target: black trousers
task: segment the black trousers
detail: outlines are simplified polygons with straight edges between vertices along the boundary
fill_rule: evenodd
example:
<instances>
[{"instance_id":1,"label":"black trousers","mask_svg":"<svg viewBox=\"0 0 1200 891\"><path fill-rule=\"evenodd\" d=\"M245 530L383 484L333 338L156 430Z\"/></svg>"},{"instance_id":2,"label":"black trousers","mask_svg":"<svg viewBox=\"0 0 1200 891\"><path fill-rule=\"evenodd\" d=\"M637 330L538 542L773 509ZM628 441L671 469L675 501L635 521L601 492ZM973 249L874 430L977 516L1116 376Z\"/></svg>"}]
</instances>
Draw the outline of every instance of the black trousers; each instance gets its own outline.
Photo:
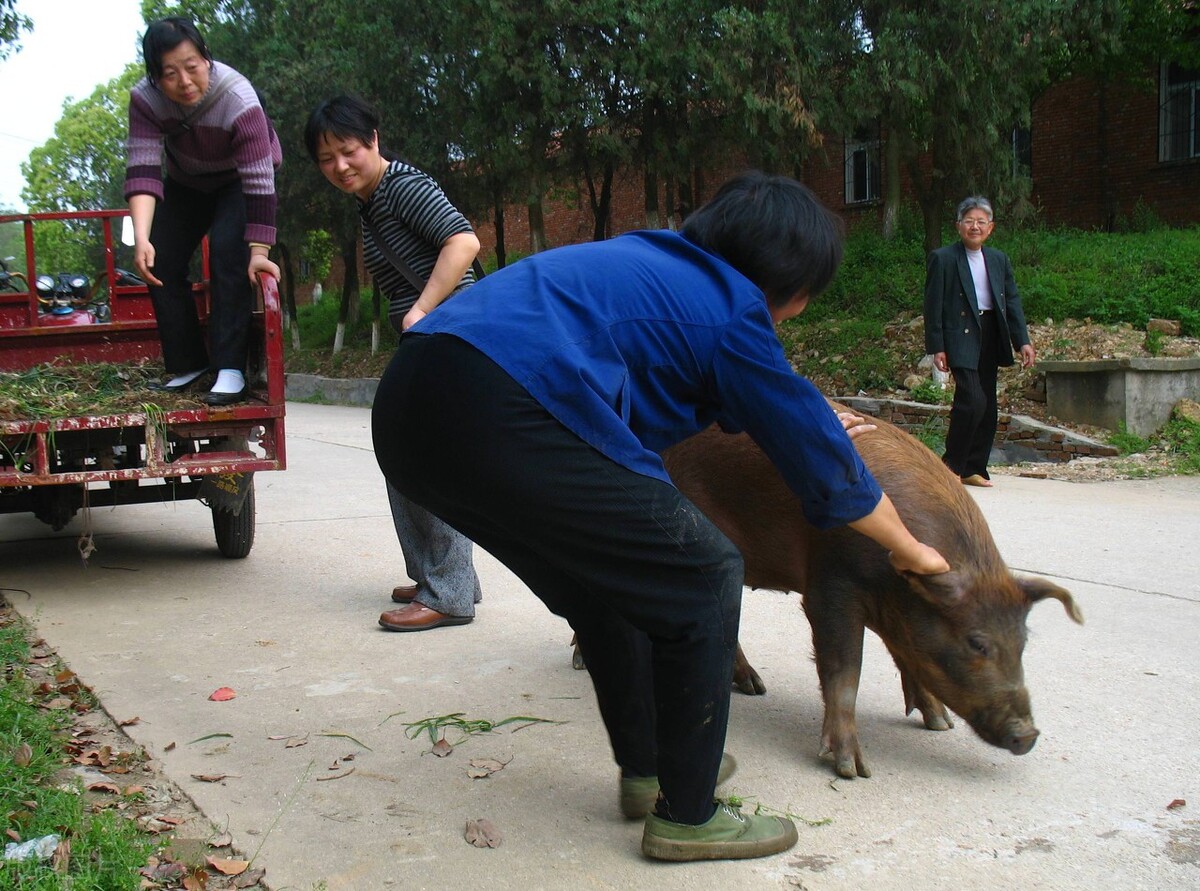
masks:
<instances>
[{"instance_id":1,"label":"black trousers","mask_svg":"<svg viewBox=\"0 0 1200 891\"><path fill-rule=\"evenodd\" d=\"M150 237L155 250L154 274L164 283L161 287L150 287L167 373L180 374L204 368L245 370L249 330L254 293L248 277L249 247L245 239L246 213L241 184L236 182L210 193L193 190L167 177L164 183L164 197L156 206ZM190 262L204 235L208 234L211 273L207 347L188 276Z\"/></svg>"},{"instance_id":2,"label":"black trousers","mask_svg":"<svg viewBox=\"0 0 1200 891\"><path fill-rule=\"evenodd\" d=\"M453 335L405 335L378 388L372 414L375 454L388 481L406 496L429 509L502 561L555 613L565 618L579 638L617 763L626 776L658 776L665 800L658 805L660 815L680 823L702 823L714 813L713 795L726 732L744 569L738 549L692 504L668 483L631 472L607 458L563 426L493 361Z\"/></svg>"},{"instance_id":3,"label":"black trousers","mask_svg":"<svg viewBox=\"0 0 1200 891\"><path fill-rule=\"evenodd\" d=\"M989 311L980 315L981 347L978 368L950 367L955 381L955 392L950 412L943 461L950 469L961 477L977 474L989 479L987 464L994 441L998 418L997 397L996 393L998 376L999 334L995 312Z\"/></svg>"}]
</instances>

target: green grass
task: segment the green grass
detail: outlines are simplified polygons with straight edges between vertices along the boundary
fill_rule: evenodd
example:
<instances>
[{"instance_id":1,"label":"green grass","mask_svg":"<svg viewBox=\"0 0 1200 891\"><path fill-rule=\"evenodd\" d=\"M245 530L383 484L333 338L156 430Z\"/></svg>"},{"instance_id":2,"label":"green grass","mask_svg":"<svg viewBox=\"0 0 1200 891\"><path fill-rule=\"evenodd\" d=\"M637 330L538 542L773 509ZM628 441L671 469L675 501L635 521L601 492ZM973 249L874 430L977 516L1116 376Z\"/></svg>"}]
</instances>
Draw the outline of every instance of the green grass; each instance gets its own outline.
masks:
<instances>
[{"instance_id":1,"label":"green grass","mask_svg":"<svg viewBox=\"0 0 1200 891\"><path fill-rule=\"evenodd\" d=\"M1109 436L1108 442L1122 455L1142 453L1148 450L1151 445L1151 441L1128 430L1125 422L1120 422L1118 430Z\"/></svg>"},{"instance_id":2,"label":"green grass","mask_svg":"<svg viewBox=\"0 0 1200 891\"><path fill-rule=\"evenodd\" d=\"M1155 435L1159 444L1173 456L1177 472L1185 474L1200 474L1200 424L1180 417L1174 417Z\"/></svg>"},{"instance_id":3,"label":"green grass","mask_svg":"<svg viewBox=\"0 0 1200 891\"><path fill-rule=\"evenodd\" d=\"M1160 430L1148 437L1143 437L1129 431L1123 421L1115 433L1109 436L1108 443L1118 449L1121 456L1144 453L1154 448L1166 453L1170 459L1170 468L1173 473L1191 475L1200 473L1200 423L1175 415Z\"/></svg>"},{"instance_id":4,"label":"green grass","mask_svg":"<svg viewBox=\"0 0 1200 891\"><path fill-rule=\"evenodd\" d=\"M1183 229L1154 228L1150 231L1105 233L1035 226L1014 230L1000 229L987 243L1009 255L1028 320L1084 318L1107 324L1126 322L1141 327L1151 318L1178 319L1186 336L1200 333L1200 226ZM844 262L829 290L811 303L806 315L811 322L836 317L884 322L902 313L921 313L926 260L918 221L909 214L893 240L885 243L873 225L857 225L848 232ZM953 235L947 230L943 244L953 243Z\"/></svg>"},{"instance_id":5,"label":"green grass","mask_svg":"<svg viewBox=\"0 0 1200 891\"><path fill-rule=\"evenodd\" d=\"M86 803L79 780L67 781L59 774L68 759L63 739L70 725L68 713L40 708L38 692L26 673L31 655L23 622L12 621L0 628L0 652L5 670L0 692L0 814L4 815L5 829L18 833L21 842L53 834L70 843L70 855L63 871L56 870L50 862L0 861L0 889L19 888L23 891L83 891L120 891L138 889L141 882L137 870L145 865L155 843L140 834L135 824L111 810L94 813Z\"/></svg>"}]
</instances>

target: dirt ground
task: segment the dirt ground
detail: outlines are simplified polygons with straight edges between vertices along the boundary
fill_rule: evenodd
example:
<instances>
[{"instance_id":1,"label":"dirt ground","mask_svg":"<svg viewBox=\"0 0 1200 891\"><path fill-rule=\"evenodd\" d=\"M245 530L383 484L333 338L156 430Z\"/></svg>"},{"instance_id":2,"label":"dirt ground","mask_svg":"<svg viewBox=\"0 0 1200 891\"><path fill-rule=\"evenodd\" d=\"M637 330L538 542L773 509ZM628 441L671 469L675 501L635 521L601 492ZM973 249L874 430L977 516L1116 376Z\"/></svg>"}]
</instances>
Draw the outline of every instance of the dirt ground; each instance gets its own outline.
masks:
<instances>
[{"instance_id":1,"label":"dirt ground","mask_svg":"<svg viewBox=\"0 0 1200 891\"><path fill-rule=\"evenodd\" d=\"M1140 357L1181 358L1200 357L1200 338L1166 335L1151 337L1154 353L1147 349L1147 331L1128 324L1104 325L1087 320L1046 320L1029 323L1030 338L1038 352L1038 360L1091 360ZM1168 473L1172 459L1160 450L1152 448L1145 453L1109 458L1081 458L1061 464L1029 463L990 467L992 475L1015 475L1081 482L1142 478ZM1001 413L1025 416L1105 442L1113 431L1054 418L1046 411L1044 375L1035 367L1024 370L1017 365L1001 370L997 393ZM882 398L910 398L902 383L912 373L928 379L931 372L919 366L924 350L923 317L898 319L886 328L890 355L904 357L893 370L893 388L864 391L860 395ZM824 373L817 367L804 370L823 393L841 396L835 373Z\"/></svg>"}]
</instances>

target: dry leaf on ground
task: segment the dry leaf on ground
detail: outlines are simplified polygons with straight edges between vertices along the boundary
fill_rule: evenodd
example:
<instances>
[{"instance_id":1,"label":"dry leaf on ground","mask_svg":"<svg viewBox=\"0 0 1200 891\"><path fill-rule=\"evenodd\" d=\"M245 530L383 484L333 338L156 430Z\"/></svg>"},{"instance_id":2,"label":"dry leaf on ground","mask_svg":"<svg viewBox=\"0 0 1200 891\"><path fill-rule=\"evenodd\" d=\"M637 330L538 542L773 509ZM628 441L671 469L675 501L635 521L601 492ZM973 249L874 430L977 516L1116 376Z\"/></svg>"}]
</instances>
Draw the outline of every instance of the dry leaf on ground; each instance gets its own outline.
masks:
<instances>
[{"instance_id":1,"label":"dry leaf on ground","mask_svg":"<svg viewBox=\"0 0 1200 891\"><path fill-rule=\"evenodd\" d=\"M210 856L206 858L206 863L212 868L223 875L230 876L240 875L249 867L249 861L223 859Z\"/></svg>"},{"instance_id":2,"label":"dry leaf on ground","mask_svg":"<svg viewBox=\"0 0 1200 891\"><path fill-rule=\"evenodd\" d=\"M464 839L473 846L483 848L498 848L503 840L503 836L499 829L489 820L485 818L475 820L467 820Z\"/></svg>"},{"instance_id":3,"label":"dry leaf on ground","mask_svg":"<svg viewBox=\"0 0 1200 891\"><path fill-rule=\"evenodd\" d=\"M467 772L471 778L484 778L490 776L497 771L502 770L507 763L492 759L479 758L470 760Z\"/></svg>"}]
</instances>

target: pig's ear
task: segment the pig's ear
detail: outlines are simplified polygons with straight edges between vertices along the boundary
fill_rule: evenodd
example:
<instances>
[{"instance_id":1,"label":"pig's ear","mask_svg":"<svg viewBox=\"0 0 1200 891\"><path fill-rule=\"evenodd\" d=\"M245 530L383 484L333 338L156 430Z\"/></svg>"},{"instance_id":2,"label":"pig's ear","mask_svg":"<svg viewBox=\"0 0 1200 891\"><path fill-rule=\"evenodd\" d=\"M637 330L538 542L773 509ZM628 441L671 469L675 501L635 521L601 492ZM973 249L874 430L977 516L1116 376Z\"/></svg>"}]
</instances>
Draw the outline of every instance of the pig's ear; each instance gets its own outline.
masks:
<instances>
[{"instance_id":1,"label":"pig's ear","mask_svg":"<svg viewBox=\"0 0 1200 891\"><path fill-rule=\"evenodd\" d=\"M1070 618L1078 624L1084 624L1084 619L1082 613L1069 591L1045 579L1037 577L1026 578L1014 577L1017 584L1032 605L1046 598L1052 598L1060 601Z\"/></svg>"},{"instance_id":2,"label":"pig's ear","mask_svg":"<svg viewBox=\"0 0 1200 891\"><path fill-rule=\"evenodd\" d=\"M951 607L962 601L966 591L965 580L960 572L953 570L935 575L921 575L910 572L901 572L914 592L937 607Z\"/></svg>"}]
</instances>

